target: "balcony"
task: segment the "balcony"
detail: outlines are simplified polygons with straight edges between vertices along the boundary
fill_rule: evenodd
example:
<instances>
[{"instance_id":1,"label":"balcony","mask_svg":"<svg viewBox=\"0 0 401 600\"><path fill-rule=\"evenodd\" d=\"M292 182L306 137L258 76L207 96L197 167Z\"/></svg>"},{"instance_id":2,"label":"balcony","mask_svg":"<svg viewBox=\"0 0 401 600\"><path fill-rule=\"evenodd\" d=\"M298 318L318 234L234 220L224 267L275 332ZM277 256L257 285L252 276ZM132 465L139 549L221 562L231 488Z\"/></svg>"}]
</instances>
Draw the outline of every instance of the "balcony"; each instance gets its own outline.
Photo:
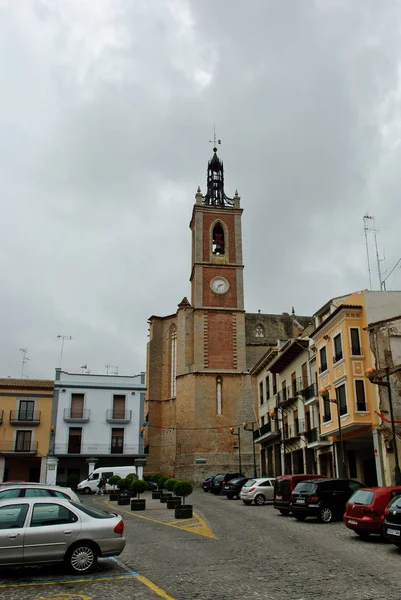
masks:
<instances>
[{"instance_id":1,"label":"balcony","mask_svg":"<svg viewBox=\"0 0 401 600\"><path fill-rule=\"evenodd\" d=\"M27 441L23 440L21 441L0 441L0 454L37 454L38 442L36 441Z\"/></svg>"},{"instance_id":2,"label":"balcony","mask_svg":"<svg viewBox=\"0 0 401 600\"><path fill-rule=\"evenodd\" d=\"M316 448L329 445L332 443L320 434L320 428L316 427L305 432L306 439L308 448Z\"/></svg>"},{"instance_id":3,"label":"balcony","mask_svg":"<svg viewBox=\"0 0 401 600\"><path fill-rule=\"evenodd\" d=\"M333 356L333 364L334 364L338 362L343 359L343 352L341 351L337 353Z\"/></svg>"},{"instance_id":4,"label":"balcony","mask_svg":"<svg viewBox=\"0 0 401 600\"><path fill-rule=\"evenodd\" d=\"M10 416L9 420L10 424L15 425L24 425L35 426L40 424L40 411L36 411L28 410L29 411L21 410L14 410L10 412Z\"/></svg>"},{"instance_id":5,"label":"balcony","mask_svg":"<svg viewBox=\"0 0 401 600\"><path fill-rule=\"evenodd\" d=\"M303 419L298 419L300 420L296 420L294 424L288 425L285 429L286 438L287 440L296 439L300 437L304 432L305 428L305 424Z\"/></svg>"},{"instance_id":6,"label":"balcony","mask_svg":"<svg viewBox=\"0 0 401 600\"><path fill-rule=\"evenodd\" d=\"M276 430L276 426L275 422L272 428L272 423L268 423L261 426L253 432L253 437L254 443L258 443L272 439L280 435Z\"/></svg>"},{"instance_id":7,"label":"balcony","mask_svg":"<svg viewBox=\"0 0 401 600\"><path fill-rule=\"evenodd\" d=\"M319 404L319 398L317 386L314 382L313 384L302 390L301 394L304 400L305 407L306 406L315 404Z\"/></svg>"},{"instance_id":8,"label":"balcony","mask_svg":"<svg viewBox=\"0 0 401 600\"><path fill-rule=\"evenodd\" d=\"M113 454L110 441L110 443L100 444L95 443L93 444L82 444L75 447L71 444L56 444L54 450L54 455L74 455L97 456L105 456ZM139 452L139 444L134 445L124 445L122 455L128 456L133 455L137 455Z\"/></svg>"},{"instance_id":9,"label":"balcony","mask_svg":"<svg viewBox=\"0 0 401 600\"><path fill-rule=\"evenodd\" d=\"M303 381L301 377L292 381L290 386L286 387L279 391L276 397L277 404L282 407L290 404L295 402L302 393L303 385Z\"/></svg>"},{"instance_id":10,"label":"balcony","mask_svg":"<svg viewBox=\"0 0 401 600\"><path fill-rule=\"evenodd\" d=\"M328 367L327 361L326 363L322 363L320 367L319 368L319 372L320 374L326 371L327 371Z\"/></svg>"},{"instance_id":11,"label":"balcony","mask_svg":"<svg viewBox=\"0 0 401 600\"><path fill-rule=\"evenodd\" d=\"M87 423L90 419L90 409L78 409L64 408L64 421L70 423Z\"/></svg>"},{"instance_id":12,"label":"balcony","mask_svg":"<svg viewBox=\"0 0 401 600\"><path fill-rule=\"evenodd\" d=\"M106 411L106 421L110 423L128 423L131 421L132 415L132 411L124 411L111 409Z\"/></svg>"}]
</instances>

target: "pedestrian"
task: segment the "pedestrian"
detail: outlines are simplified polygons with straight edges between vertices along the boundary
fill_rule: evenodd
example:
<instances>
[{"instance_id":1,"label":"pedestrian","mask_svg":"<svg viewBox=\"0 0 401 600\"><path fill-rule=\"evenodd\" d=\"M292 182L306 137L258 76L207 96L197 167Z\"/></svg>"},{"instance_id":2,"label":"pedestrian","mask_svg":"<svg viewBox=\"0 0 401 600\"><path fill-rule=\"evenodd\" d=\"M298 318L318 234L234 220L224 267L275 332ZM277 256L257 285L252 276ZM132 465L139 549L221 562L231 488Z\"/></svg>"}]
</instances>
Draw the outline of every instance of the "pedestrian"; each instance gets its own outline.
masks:
<instances>
[{"instance_id":1,"label":"pedestrian","mask_svg":"<svg viewBox=\"0 0 401 600\"><path fill-rule=\"evenodd\" d=\"M101 477L97 486L97 490L96 495L103 495L105 491L106 481L107 480L103 477Z\"/></svg>"}]
</instances>

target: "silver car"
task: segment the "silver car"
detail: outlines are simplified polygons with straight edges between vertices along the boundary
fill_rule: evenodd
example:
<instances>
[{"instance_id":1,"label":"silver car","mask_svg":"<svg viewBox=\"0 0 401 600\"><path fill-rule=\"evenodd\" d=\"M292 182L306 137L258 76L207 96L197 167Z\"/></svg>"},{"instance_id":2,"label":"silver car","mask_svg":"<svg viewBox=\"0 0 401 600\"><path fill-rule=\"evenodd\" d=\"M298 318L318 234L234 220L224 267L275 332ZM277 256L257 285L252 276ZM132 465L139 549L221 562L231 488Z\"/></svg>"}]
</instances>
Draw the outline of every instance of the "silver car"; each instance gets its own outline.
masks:
<instances>
[{"instance_id":1,"label":"silver car","mask_svg":"<svg viewBox=\"0 0 401 600\"><path fill-rule=\"evenodd\" d=\"M19 484L4 484L0 486L0 500L12 498L55 497L71 500L76 502L80 502L79 496L70 488L59 486L51 486L46 484L34 483L21 483Z\"/></svg>"},{"instance_id":2,"label":"silver car","mask_svg":"<svg viewBox=\"0 0 401 600\"><path fill-rule=\"evenodd\" d=\"M267 501L273 501L274 493L274 486L275 478L265 478L250 479L242 488L240 494L240 499L243 500L244 504L249 505L253 502L257 505L263 505Z\"/></svg>"},{"instance_id":3,"label":"silver car","mask_svg":"<svg viewBox=\"0 0 401 600\"><path fill-rule=\"evenodd\" d=\"M78 503L58 498L21 498L0 500L0 566L25 565L64 562L73 573L85 574L95 567L98 557L117 556L123 551L126 542L124 536L124 523L119 515L100 510Z\"/></svg>"}]
</instances>

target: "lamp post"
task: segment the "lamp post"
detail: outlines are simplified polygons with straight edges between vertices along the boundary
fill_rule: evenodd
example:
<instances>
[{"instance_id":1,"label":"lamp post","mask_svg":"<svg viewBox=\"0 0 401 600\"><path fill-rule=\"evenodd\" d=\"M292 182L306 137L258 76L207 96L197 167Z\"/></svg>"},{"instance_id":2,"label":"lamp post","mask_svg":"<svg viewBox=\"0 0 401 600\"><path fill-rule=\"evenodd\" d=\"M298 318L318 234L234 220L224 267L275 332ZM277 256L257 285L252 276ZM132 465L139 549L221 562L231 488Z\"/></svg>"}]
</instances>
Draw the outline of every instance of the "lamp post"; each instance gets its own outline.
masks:
<instances>
[{"instance_id":1,"label":"lamp post","mask_svg":"<svg viewBox=\"0 0 401 600\"><path fill-rule=\"evenodd\" d=\"M240 435L241 429L238 425L237 429L237 433L235 433L235 428L233 427L230 428L230 433L233 435L238 436L238 441L239 461L239 472L241 475L242 471L241 454L241 450Z\"/></svg>"},{"instance_id":2,"label":"lamp post","mask_svg":"<svg viewBox=\"0 0 401 600\"><path fill-rule=\"evenodd\" d=\"M253 457L254 477L255 478L257 478L256 457L255 445L254 440L254 422L251 423L251 429L248 428L248 423L243 421L242 425L244 430L247 431L251 431L252 433L252 437Z\"/></svg>"},{"instance_id":3,"label":"lamp post","mask_svg":"<svg viewBox=\"0 0 401 600\"><path fill-rule=\"evenodd\" d=\"M379 375L375 369L371 368L367 369L365 374L371 383L378 385L381 385L387 388L388 392L388 396L391 422L392 436L394 458L395 460L394 477L395 485L401 485L401 476L398 453L397 446L397 442L395 425L393 407L390 379L390 370L388 367L384 368L386 381L380 381L385 375Z\"/></svg>"},{"instance_id":4,"label":"lamp post","mask_svg":"<svg viewBox=\"0 0 401 600\"><path fill-rule=\"evenodd\" d=\"M285 431L284 412L282 408L276 405L276 408L271 410L269 413L271 420L277 418L277 427L279 431L278 413L281 413L282 426L281 435L281 440L283 448L283 464L280 456L280 471L284 476L286 473L286 438Z\"/></svg>"},{"instance_id":5,"label":"lamp post","mask_svg":"<svg viewBox=\"0 0 401 600\"><path fill-rule=\"evenodd\" d=\"M329 392L327 388L321 388L319 391L319 395L325 400L333 403L337 405L338 426L339 432L339 476L344 478L346 477L345 472L344 451L342 434L341 419L339 402L335 399L329 399Z\"/></svg>"}]
</instances>

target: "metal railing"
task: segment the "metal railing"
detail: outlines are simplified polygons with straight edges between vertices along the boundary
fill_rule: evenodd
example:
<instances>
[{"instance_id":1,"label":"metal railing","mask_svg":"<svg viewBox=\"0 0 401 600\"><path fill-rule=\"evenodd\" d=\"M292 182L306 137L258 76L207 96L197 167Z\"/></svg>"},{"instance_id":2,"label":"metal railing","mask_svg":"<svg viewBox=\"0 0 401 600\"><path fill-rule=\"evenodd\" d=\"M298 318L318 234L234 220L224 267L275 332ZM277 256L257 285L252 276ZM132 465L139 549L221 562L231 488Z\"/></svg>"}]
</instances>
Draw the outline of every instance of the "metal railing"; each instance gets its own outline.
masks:
<instances>
[{"instance_id":1,"label":"metal railing","mask_svg":"<svg viewBox=\"0 0 401 600\"><path fill-rule=\"evenodd\" d=\"M0 441L0 453L36 453L38 446L38 441L32 441L18 440L11 441Z\"/></svg>"},{"instance_id":2,"label":"metal railing","mask_svg":"<svg viewBox=\"0 0 401 600\"><path fill-rule=\"evenodd\" d=\"M107 409L109 410L106 410L106 420L110 422L120 421L121 422L127 422L131 421L132 413L131 409L126 411L124 410Z\"/></svg>"},{"instance_id":3,"label":"metal railing","mask_svg":"<svg viewBox=\"0 0 401 600\"><path fill-rule=\"evenodd\" d=\"M40 423L40 416L41 415L40 411L24 410L10 410L10 423L14 422L23 423L34 423L32 422Z\"/></svg>"},{"instance_id":4,"label":"metal railing","mask_svg":"<svg viewBox=\"0 0 401 600\"><path fill-rule=\"evenodd\" d=\"M68 422L86 422L90 420L90 409L84 409L64 408L64 420Z\"/></svg>"},{"instance_id":5,"label":"metal railing","mask_svg":"<svg viewBox=\"0 0 401 600\"><path fill-rule=\"evenodd\" d=\"M259 429L254 430L253 435L253 439L256 439L272 431L271 423L267 423L259 427Z\"/></svg>"},{"instance_id":6,"label":"metal railing","mask_svg":"<svg viewBox=\"0 0 401 600\"><path fill-rule=\"evenodd\" d=\"M320 436L320 433L319 428L316 427L305 432L305 435L307 443L310 444L318 441Z\"/></svg>"},{"instance_id":7,"label":"metal railing","mask_svg":"<svg viewBox=\"0 0 401 600\"><path fill-rule=\"evenodd\" d=\"M69 447L71 448L68 443L66 444L56 444L54 450L54 454L64 454L99 455L103 455L112 454L111 443L105 444L82 444L78 447L73 449L79 449L79 452L75 452L69 451ZM123 450L124 455L138 454L139 450L139 444L134 444L132 445L124 445Z\"/></svg>"},{"instance_id":8,"label":"metal railing","mask_svg":"<svg viewBox=\"0 0 401 600\"><path fill-rule=\"evenodd\" d=\"M316 383L312 383L312 384L302 390L301 394L304 400L307 401L314 397L318 397L318 391Z\"/></svg>"}]
</instances>

